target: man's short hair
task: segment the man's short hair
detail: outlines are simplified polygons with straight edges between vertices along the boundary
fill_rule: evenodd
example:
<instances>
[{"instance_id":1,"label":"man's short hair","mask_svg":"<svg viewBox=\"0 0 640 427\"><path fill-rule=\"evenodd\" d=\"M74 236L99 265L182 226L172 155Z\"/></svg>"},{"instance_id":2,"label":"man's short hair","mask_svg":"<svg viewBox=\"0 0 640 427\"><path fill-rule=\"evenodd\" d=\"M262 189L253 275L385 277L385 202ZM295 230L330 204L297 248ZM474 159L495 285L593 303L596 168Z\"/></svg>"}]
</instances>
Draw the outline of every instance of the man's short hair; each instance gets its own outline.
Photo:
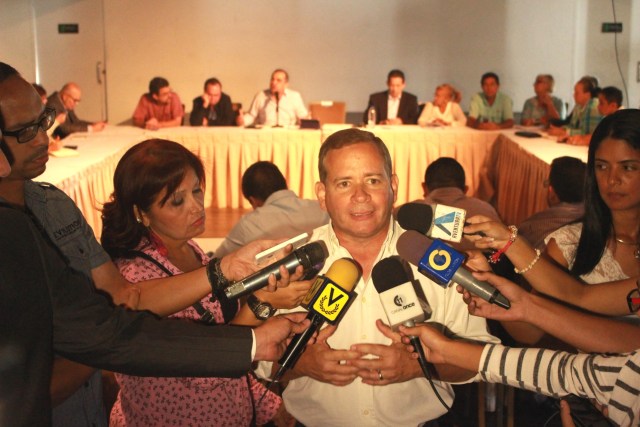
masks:
<instances>
[{"instance_id":1,"label":"man's short hair","mask_svg":"<svg viewBox=\"0 0 640 427\"><path fill-rule=\"evenodd\" d=\"M610 103L615 103L618 107L622 106L623 100L623 94L621 90L616 87L612 86L608 86L600 90L600 94Z\"/></svg>"},{"instance_id":2,"label":"man's short hair","mask_svg":"<svg viewBox=\"0 0 640 427\"><path fill-rule=\"evenodd\" d=\"M584 76L578 81L582 86L584 91L591 93L591 97L597 97L600 90L598 81L596 77L590 76Z\"/></svg>"},{"instance_id":3,"label":"man's short hair","mask_svg":"<svg viewBox=\"0 0 640 427\"><path fill-rule=\"evenodd\" d=\"M541 74L537 75L536 80L540 79L544 81L548 84L549 88L549 92L553 92L554 87L555 83L554 77L550 74Z\"/></svg>"},{"instance_id":4,"label":"man's short hair","mask_svg":"<svg viewBox=\"0 0 640 427\"><path fill-rule=\"evenodd\" d=\"M485 80L489 78L493 78L499 86L500 82L500 80L498 75L496 73L492 72L486 72L488 73L484 73L481 78L481 85L484 84Z\"/></svg>"},{"instance_id":5,"label":"man's short hair","mask_svg":"<svg viewBox=\"0 0 640 427\"><path fill-rule=\"evenodd\" d=\"M222 88L221 82L216 78L210 78L206 80L204 84L204 91L206 91L208 85L220 85Z\"/></svg>"},{"instance_id":6,"label":"man's short hair","mask_svg":"<svg viewBox=\"0 0 640 427\"><path fill-rule=\"evenodd\" d=\"M4 82L4 81L13 76L20 76L19 72L14 68L6 63L0 62L0 83ZM4 129L4 119L0 110L0 129Z\"/></svg>"},{"instance_id":7,"label":"man's short hair","mask_svg":"<svg viewBox=\"0 0 640 427\"><path fill-rule=\"evenodd\" d=\"M390 154L385 144L381 139L370 132L354 128L350 128L336 132L329 136L321 146L319 157L318 165L320 181L326 184L327 170L324 161L329 151L360 143L370 143L375 147L383 159L384 163L384 169L390 179L392 175L392 163Z\"/></svg>"},{"instance_id":8,"label":"man's short hair","mask_svg":"<svg viewBox=\"0 0 640 427\"><path fill-rule=\"evenodd\" d=\"M285 77L285 81L288 82L289 80L289 75L287 71L283 69L279 68L273 71L271 75L272 77L277 73L279 72L284 73Z\"/></svg>"},{"instance_id":9,"label":"man's short hair","mask_svg":"<svg viewBox=\"0 0 640 427\"><path fill-rule=\"evenodd\" d=\"M579 159L573 157L563 156L553 160L551 164L549 176L549 183L553 188L557 196L562 202L571 203L578 203L584 201L584 188L586 172L586 164Z\"/></svg>"},{"instance_id":10,"label":"man's short hair","mask_svg":"<svg viewBox=\"0 0 640 427\"><path fill-rule=\"evenodd\" d=\"M168 80L162 77L155 77L150 81L149 86L149 93L153 95L153 94L158 95L160 90L161 89L169 86L169 84Z\"/></svg>"},{"instance_id":11,"label":"man's short hair","mask_svg":"<svg viewBox=\"0 0 640 427\"><path fill-rule=\"evenodd\" d=\"M388 83L391 79L392 78L397 77L401 78L404 83L405 79L405 75L401 70L397 69L392 69L388 74L387 81Z\"/></svg>"},{"instance_id":12,"label":"man's short hair","mask_svg":"<svg viewBox=\"0 0 640 427\"><path fill-rule=\"evenodd\" d=\"M452 187L458 188L464 191L466 180L465 172L462 166L454 158L446 157L441 157L430 164L425 171L425 184L429 192L439 188Z\"/></svg>"},{"instance_id":13,"label":"man's short hair","mask_svg":"<svg viewBox=\"0 0 640 427\"><path fill-rule=\"evenodd\" d=\"M242 192L245 198L253 197L264 202L272 194L277 191L287 189L287 183L285 178L276 165L267 161L260 161L251 165L244 173L242 179Z\"/></svg>"}]
</instances>

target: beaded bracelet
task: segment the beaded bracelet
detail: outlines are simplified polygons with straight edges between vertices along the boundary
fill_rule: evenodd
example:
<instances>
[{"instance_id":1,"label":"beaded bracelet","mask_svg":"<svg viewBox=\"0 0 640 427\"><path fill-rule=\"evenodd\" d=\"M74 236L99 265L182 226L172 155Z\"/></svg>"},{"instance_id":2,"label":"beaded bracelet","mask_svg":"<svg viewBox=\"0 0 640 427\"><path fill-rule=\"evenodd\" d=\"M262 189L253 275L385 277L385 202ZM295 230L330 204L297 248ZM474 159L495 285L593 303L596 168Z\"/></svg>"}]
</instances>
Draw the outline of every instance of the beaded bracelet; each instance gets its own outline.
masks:
<instances>
[{"instance_id":1,"label":"beaded bracelet","mask_svg":"<svg viewBox=\"0 0 640 427\"><path fill-rule=\"evenodd\" d=\"M507 227L510 231L510 236L508 241L503 248L494 252L490 257L489 262L493 264L497 263L500 259L502 255L506 252L513 243L517 237L518 233L518 229L515 225L511 225Z\"/></svg>"},{"instance_id":2,"label":"beaded bracelet","mask_svg":"<svg viewBox=\"0 0 640 427\"><path fill-rule=\"evenodd\" d=\"M527 272L533 268L533 267L537 262L540 258L541 254L541 252L539 249L535 249L536 255L529 265L519 271L517 268L514 268L514 272L521 275Z\"/></svg>"}]
</instances>

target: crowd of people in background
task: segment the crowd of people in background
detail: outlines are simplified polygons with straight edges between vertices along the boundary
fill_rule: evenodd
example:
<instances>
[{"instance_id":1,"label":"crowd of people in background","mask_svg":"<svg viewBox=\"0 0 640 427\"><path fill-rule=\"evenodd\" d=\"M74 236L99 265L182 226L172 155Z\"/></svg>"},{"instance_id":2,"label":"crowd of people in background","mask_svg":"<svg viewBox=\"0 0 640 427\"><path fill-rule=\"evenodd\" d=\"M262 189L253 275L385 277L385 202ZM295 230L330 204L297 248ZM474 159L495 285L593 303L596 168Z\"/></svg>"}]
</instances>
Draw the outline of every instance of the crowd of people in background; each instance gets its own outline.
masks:
<instances>
[{"instance_id":1,"label":"crowd of people in background","mask_svg":"<svg viewBox=\"0 0 640 427\"><path fill-rule=\"evenodd\" d=\"M24 281L63 296L37 306L54 317L42 339L48 343L39 372L38 409L45 412L52 398L54 425L107 425L101 399L101 373L93 366L124 370L116 375L120 389L109 425L276 425L417 425L436 427L455 399L452 383L498 382L558 398L572 394L597 402L602 415L618 425L635 426L640 422L640 146L640 109L622 109L622 91L611 86L600 89L596 79L587 75L574 84L574 109L553 95L554 77L543 73L534 79L534 95L524 103L519 125L543 130L569 144L588 145L588 161L563 156L553 160L545 187L549 208L507 228L491 204L468 195L464 168L452 157L437 158L425 171L421 204L443 204L467 210L466 239L455 247L469 252L466 264L475 278L493 284L512 304L507 311L460 288L440 286L415 266L404 265L429 317L415 328L390 328L377 291L372 284L372 272L379 260L400 255L396 245L404 231L393 215L399 183L386 145L374 132L353 128L334 132L320 147L315 201L298 199L275 164L260 161L243 172L242 193L254 209L238 221L211 258L192 239L204 231L204 171L200 159L177 142L149 138L129 149L115 168L113 194L103 208L102 242L98 242L74 201L53 186L32 181L45 171L49 136L101 131L106 123L81 121L74 110L82 95L78 85L70 82L48 97L41 87L32 88L10 67L0 62L0 215L4 258L15 256L8 244L35 246L44 271L63 271L66 276L56 281L44 274ZM241 303L213 297L215 285L247 277L249 260L263 247L253 240L289 238L303 231L327 246L327 257L321 274L342 257L355 259L363 271L355 286L357 297L338 325L322 329L284 378L284 393L269 392L255 374L268 381L278 369L276 350L292 330L300 333L299 317L269 319L275 315L296 313L313 283L299 272L269 282L269 291L257 291ZM500 76L492 72L483 74L466 116L459 105L462 96L450 83L437 86L433 100L420 107L416 96L407 92L404 72L392 69L387 76L388 90L371 94L363 119L377 124L468 127L482 131L515 127L512 99L500 90ZM189 123L193 126L290 126L309 116L300 93L288 88L289 73L279 68L272 73L269 88L258 92L246 112L232 101L215 77L205 81L202 94L194 98ZM184 105L165 78L155 76L133 112L133 125L152 130L184 124ZM12 317L32 301L15 304L19 281L3 259L3 283L12 299L0 298L2 323L14 335L35 333ZM426 357L433 365L433 384L426 381L407 336L419 336ZM167 349L163 357L145 359L144 341L122 342L141 332L151 332L151 343ZM186 318L194 323L217 324L218 334L159 319L155 316ZM155 313L154 317L116 309L94 295L94 288L109 295L112 303ZM515 348L505 347L484 319L498 321ZM560 405L563 426L579 413L565 401ZM277 335L265 351L265 330L277 330ZM48 421L47 415L20 414L27 420ZM182 334L165 339L158 338L163 328ZM91 324L108 338L91 336ZM214 363L206 364L206 352L214 352ZM17 230L30 237L24 241L15 237ZM452 425L465 424L453 416Z\"/></svg>"},{"instance_id":2,"label":"crowd of people in background","mask_svg":"<svg viewBox=\"0 0 640 427\"><path fill-rule=\"evenodd\" d=\"M519 123L514 122L513 102L510 97L500 90L500 78L494 71L483 74L480 81L482 90L471 97L468 115L460 108L461 94L452 84L445 83L438 85L431 101L419 104L417 96L405 91L406 83L404 71L393 69L387 75L387 90L371 94L363 115L363 123L390 125L417 124L421 126L465 126L482 130L506 129L518 124L526 127L535 126L546 130L559 141L575 145L588 145L594 129L602 118L623 107L623 94L618 88L611 86L600 88L597 79L591 76L583 76L574 86L574 108L568 113L568 103L553 95L555 80L551 74L539 74L533 83L535 96L526 100L522 108ZM240 103L233 103L230 96L222 91L222 83L216 78L209 78L204 82L203 93L193 99L189 120L190 126L221 126L274 127L299 125L302 119L310 117L300 93L289 88L289 73L283 69L275 69L271 75L269 88L257 93L246 112ZM162 77L154 77L149 83L148 92L141 96L132 116L133 125L151 130L184 125L186 111L179 95L172 90L168 80ZM81 88L72 81L47 98L43 87L33 84L46 101L47 106L56 110L58 127L53 133L55 137L63 138L73 132L81 131L96 132L104 128L105 122L91 123L78 118L73 109L81 98Z\"/></svg>"}]
</instances>

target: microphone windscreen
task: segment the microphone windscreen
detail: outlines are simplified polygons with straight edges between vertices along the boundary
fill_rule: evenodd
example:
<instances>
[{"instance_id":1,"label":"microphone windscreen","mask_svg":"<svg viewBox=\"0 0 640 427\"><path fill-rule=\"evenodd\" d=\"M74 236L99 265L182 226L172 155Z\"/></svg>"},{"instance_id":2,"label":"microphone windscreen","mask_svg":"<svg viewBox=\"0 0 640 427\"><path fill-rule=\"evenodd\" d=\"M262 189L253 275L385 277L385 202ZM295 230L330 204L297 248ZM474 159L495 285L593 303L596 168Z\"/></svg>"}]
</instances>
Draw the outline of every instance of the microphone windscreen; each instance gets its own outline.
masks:
<instances>
[{"instance_id":1,"label":"microphone windscreen","mask_svg":"<svg viewBox=\"0 0 640 427\"><path fill-rule=\"evenodd\" d=\"M434 214L433 213L433 209L431 205L420 203L406 203L399 208L397 215L398 222L403 229L408 230L415 230L425 234L432 227Z\"/></svg>"},{"instance_id":2,"label":"microphone windscreen","mask_svg":"<svg viewBox=\"0 0 640 427\"><path fill-rule=\"evenodd\" d=\"M433 240L416 231L408 230L403 233L398 239L396 247L399 256L415 266L418 266L427 249L428 249L433 242Z\"/></svg>"},{"instance_id":3,"label":"microphone windscreen","mask_svg":"<svg viewBox=\"0 0 640 427\"><path fill-rule=\"evenodd\" d=\"M375 287L378 293L382 293L402 284L409 282L410 280L402 262L398 257L388 257L378 262L372 269L372 279Z\"/></svg>"},{"instance_id":4,"label":"microphone windscreen","mask_svg":"<svg viewBox=\"0 0 640 427\"><path fill-rule=\"evenodd\" d=\"M333 263L325 274L325 276L335 283L341 286L346 292L351 292L357 284L362 274L362 268L355 260L347 258L340 258L333 262Z\"/></svg>"},{"instance_id":5,"label":"microphone windscreen","mask_svg":"<svg viewBox=\"0 0 640 427\"><path fill-rule=\"evenodd\" d=\"M297 249L298 253L303 253L305 256L302 261L303 266L305 270L312 267L316 265L324 262L328 255L328 250L324 241L319 240L307 244Z\"/></svg>"}]
</instances>

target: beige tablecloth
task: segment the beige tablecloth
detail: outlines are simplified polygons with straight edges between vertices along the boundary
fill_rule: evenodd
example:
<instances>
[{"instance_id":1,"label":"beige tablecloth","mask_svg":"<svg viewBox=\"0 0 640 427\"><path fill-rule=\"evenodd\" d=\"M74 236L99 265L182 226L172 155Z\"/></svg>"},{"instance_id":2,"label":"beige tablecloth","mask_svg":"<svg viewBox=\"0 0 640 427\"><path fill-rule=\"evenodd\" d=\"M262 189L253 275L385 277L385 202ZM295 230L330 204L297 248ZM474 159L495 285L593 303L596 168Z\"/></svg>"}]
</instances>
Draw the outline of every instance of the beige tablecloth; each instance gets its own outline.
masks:
<instances>
[{"instance_id":1,"label":"beige tablecloth","mask_svg":"<svg viewBox=\"0 0 640 427\"><path fill-rule=\"evenodd\" d=\"M588 146L574 146L558 143L553 140L545 138L524 138L515 135L516 129L502 132L492 146L490 155L486 158L486 162L481 175L481 183L478 193L478 197L492 202L506 224L518 224L531 215L548 207L546 198L547 190L543 187L543 183L548 177L551 162L557 157L566 156L575 157L587 162Z\"/></svg>"},{"instance_id":2,"label":"beige tablecloth","mask_svg":"<svg viewBox=\"0 0 640 427\"><path fill-rule=\"evenodd\" d=\"M38 180L50 182L64 190L78 205L98 236L101 230L100 208L113 191L112 178L117 162L129 147L147 138L166 138L182 144L201 157L205 167L207 184L204 204L220 208L250 208L241 191L241 176L248 166L261 159L275 163L284 174L290 188L303 198L315 199L315 183L318 179L317 164L319 149L323 140L340 127L332 126L322 130L217 128L202 128L180 127L153 132L131 127L109 127L102 132L94 134L74 134L63 141L65 145L77 145L79 156L62 158L51 158L46 171ZM469 129L421 128L417 126L377 126L371 130L387 144L392 157L394 172L400 177L397 205L421 198L425 170L429 163L442 156L455 157L464 167L470 195L476 195L486 200L493 199L498 211L507 223L518 223L529 215L546 206L545 194L541 185L548 173L548 166L553 158L563 155L572 155L586 160L586 147L573 147L543 139L528 139L515 136L513 131L502 132L480 131Z\"/></svg>"}]
</instances>

